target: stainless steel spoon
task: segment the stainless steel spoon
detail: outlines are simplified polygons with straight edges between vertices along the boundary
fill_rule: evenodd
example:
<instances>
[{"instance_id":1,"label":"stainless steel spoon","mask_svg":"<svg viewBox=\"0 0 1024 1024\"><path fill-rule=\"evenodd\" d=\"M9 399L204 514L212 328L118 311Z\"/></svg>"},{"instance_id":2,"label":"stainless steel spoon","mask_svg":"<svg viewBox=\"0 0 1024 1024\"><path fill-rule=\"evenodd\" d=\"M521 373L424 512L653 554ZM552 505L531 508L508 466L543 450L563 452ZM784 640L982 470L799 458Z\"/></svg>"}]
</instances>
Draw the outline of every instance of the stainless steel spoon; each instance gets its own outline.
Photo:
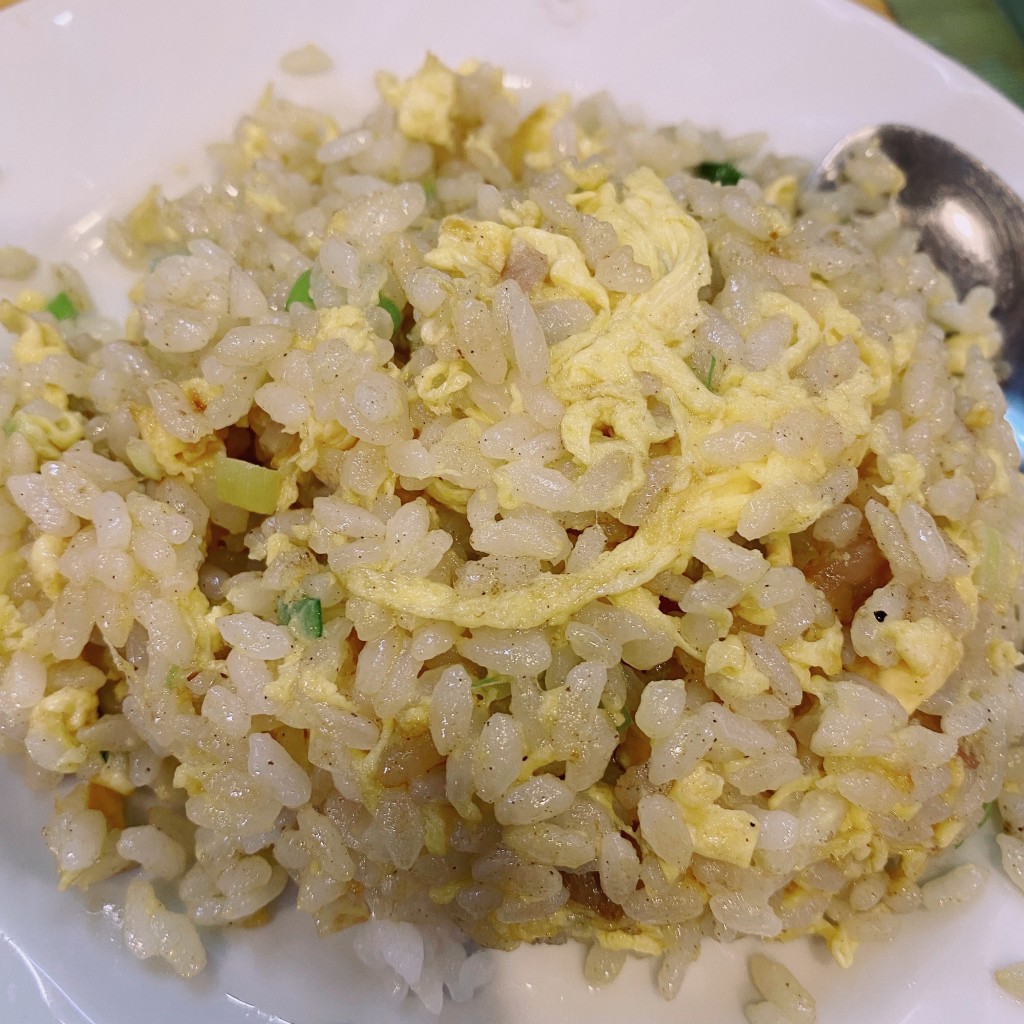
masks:
<instances>
[{"instance_id":1,"label":"stainless steel spoon","mask_svg":"<svg viewBox=\"0 0 1024 1024\"><path fill-rule=\"evenodd\" d=\"M1024 452L1024 201L992 171L949 141L920 129L901 125L887 124L862 129L842 139L820 163L814 180L825 188L836 183L847 155L870 142L877 146L903 171L907 182L898 199L905 222L921 231L921 246L948 275L961 295L974 285L988 285L996 295L994 315L1004 331L1003 357L1009 366L1004 386L1010 407L1008 417Z\"/></svg>"}]
</instances>

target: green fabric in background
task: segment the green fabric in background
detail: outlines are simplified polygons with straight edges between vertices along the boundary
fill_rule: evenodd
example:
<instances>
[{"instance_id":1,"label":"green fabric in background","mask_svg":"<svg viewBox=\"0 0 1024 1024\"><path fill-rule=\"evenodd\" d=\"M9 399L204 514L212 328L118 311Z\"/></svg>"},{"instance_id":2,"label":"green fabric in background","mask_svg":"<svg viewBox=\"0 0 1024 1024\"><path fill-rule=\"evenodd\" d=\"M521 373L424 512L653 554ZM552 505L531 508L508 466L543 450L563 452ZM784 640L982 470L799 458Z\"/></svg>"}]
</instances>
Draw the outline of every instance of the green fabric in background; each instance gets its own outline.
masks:
<instances>
[{"instance_id":1,"label":"green fabric in background","mask_svg":"<svg viewBox=\"0 0 1024 1024\"><path fill-rule=\"evenodd\" d=\"M1024 108L1024 0L887 0L897 21L910 31L966 66Z\"/></svg>"},{"instance_id":2,"label":"green fabric in background","mask_svg":"<svg viewBox=\"0 0 1024 1024\"><path fill-rule=\"evenodd\" d=\"M1000 6L1015 28L1021 39L1024 40L1024 0L998 0Z\"/></svg>"}]
</instances>

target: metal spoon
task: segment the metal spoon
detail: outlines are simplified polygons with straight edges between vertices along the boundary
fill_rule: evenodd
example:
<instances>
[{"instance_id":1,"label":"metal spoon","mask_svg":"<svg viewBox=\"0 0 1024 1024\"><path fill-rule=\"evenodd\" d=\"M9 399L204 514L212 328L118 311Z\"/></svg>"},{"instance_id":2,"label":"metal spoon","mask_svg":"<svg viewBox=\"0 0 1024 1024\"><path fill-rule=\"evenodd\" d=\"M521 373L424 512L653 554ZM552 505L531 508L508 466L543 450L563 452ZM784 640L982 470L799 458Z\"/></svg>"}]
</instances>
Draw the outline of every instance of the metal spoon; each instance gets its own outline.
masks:
<instances>
[{"instance_id":1,"label":"metal spoon","mask_svg":"<svg viewBox=\"0 0 1024 1024\"><path fill-rule=\"evenodd\" d=\"M1000 323L1004 334L1003 356L1009 367L1004 386L1010 407L1007 417L1013 427L1020 448L1024 452L1024 201L986 166L947 140L916 128L901 125L885 124L856 131L840 141L821 162L814 178L822 188L836 183L847 155L872 142L904 172L906 185L899 195L899 205L906 223L921 231L921 246L948 275L961 295L975 285L988 285L995 294L994 318Z\"/></svg>"}]
</instances>

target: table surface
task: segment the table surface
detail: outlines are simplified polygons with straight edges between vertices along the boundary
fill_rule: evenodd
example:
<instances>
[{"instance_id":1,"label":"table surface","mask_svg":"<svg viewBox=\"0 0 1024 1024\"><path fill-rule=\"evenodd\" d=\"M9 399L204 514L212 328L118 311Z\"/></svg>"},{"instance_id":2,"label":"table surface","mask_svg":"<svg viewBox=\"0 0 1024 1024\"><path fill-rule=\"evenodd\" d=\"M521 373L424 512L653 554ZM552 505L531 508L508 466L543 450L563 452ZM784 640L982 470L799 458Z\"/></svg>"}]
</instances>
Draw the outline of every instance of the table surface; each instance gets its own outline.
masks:
<instances>
[{"instance_id":1,"label":"table surface","mask_svg":"<svg viewBox=\"0 0 1024 1024\"><path fill-rule=\"evenodd\" d=\"M857 0L855 1L862 4L862 5L888 17L892 17L885 0ZM0 0L0 9L13 5L20 0Z\"/></svg>"}]
</instances>

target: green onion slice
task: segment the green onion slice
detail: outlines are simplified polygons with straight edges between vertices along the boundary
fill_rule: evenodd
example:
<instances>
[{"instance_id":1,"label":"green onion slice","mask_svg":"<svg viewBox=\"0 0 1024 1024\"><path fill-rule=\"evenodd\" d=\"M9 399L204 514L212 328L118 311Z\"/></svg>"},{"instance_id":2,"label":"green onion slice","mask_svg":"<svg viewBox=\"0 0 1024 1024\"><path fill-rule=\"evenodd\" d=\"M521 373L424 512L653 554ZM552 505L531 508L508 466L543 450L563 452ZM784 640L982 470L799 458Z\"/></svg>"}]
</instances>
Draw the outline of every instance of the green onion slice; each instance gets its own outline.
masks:
<instances>
[{"instance_id":1,"label":"green onion slice","mask_svg":"<svg viewBox=\"0 0 1024 1024\"><path fill-rule=\"evenodd\" d=\"M736 185L743 176L741 172L731 162L701 162L694 171L697 176L712 182L724 185Z\"/></svg>"},{"instance_id":2,"label":"green onion slice","mask_svg":"<svg viewBox=\"0 0 1024 1024\"><path fill-rule=\"evenodd\" d=\"M47 304L46 309L59 321L71 320L78 316L78 312L72 301L66 292L63 291L59 293Z\"/></svg>"},{"instance_id":3,"label":"green onion slice","mask_svg":"<svg viewBox=\"0 0 1024 1024\"><path fill-rule=\"evenodd\" d=\"M298 303L305 305L311 308L315 308L315 304L310 295L311 268L301 273L294 283L285 301L285 310L289 309L293 304Z\"/></svg>"},{"instance_id":4,"label":"green onion slice","mask_svg":"<svg viewBox=\"0 0 1024 1024\"><path fill-rule=\"evenodd\" d=\"M491 674L472 684L472 689L481 693L488 702L502 699L511 693L511 679L507 676L500 674Z\"/></svg>"},{"instance_id":5,"label":"green onion slice","mask_svg":"<svg viewBox=\"0 0 1024 1024\"><path fill-rule=\"evenodd\" d=\"M260 514L269 515L275 513L285 476L279 471L225 456L218 456L215 460L215 482L217 498L225 503Z\"/></svg>"},{"instance_id":6,"label":"green onion slice","mask_svg":"<svg viewBox=\"0 0 1024 1024\"><path fill-rule=\"evenodd\" d=\"M714 355L712 355L710 361L709 367L705 383L706 389L714 393L715 389L713 382L713 376L716 364L716 359Z\"/></svg>"},{"instance_id":7,"label":"green onion slice","mask_svg":"<svg viewBox=\"0 0 1024 1024\"><path fill-rule=\"evenodd\" d=\"M402 321L402 313L394 303L384 295L379 295L377 305L388 313L392 320L393 324L393 334L399 329Z\"/></svg>"},{"instance_id":8,"label":"green onion slice","mask_svg":"<svg viewBox=\"0 0 1024 1024\"><path fill-rule=\"evenodd\" d=\"M323 622L321 601L317 598L309 597L303 597L293 602L279 601L278 606L278 619L280 624L290 626L297 635L306 639L317 639L323 636Z\"/></svg>"}]
</instances>

